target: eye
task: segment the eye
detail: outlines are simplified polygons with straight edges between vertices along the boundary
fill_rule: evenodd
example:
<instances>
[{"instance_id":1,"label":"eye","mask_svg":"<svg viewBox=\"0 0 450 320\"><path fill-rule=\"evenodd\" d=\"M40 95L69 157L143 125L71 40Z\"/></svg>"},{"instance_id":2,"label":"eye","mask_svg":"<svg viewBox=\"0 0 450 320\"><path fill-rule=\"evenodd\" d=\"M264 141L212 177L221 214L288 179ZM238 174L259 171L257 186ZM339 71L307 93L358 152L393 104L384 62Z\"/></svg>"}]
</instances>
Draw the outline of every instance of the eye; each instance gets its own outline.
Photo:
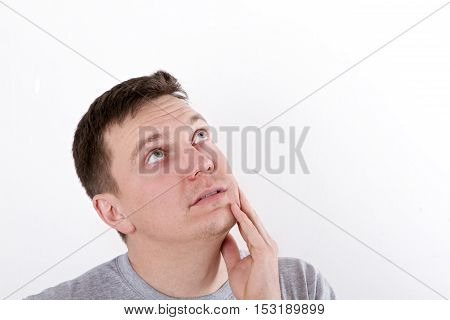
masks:
<instances>
[{"instance_id":1,"label":"eye","mask_svg":"<svg viewBox=\"0 0 450 320\"><path fill-rule=\"evenodd\" d=\"M151 152L147 159L147 163L148 163L152 164L157 162L164 158L164 154L165 154L164 150L160 149L155 149L155 150Z\"/></svg>"},{"instance_id":2,"label":"eye","mask_svg":"<svg viewBox=\"0 0 450 320\"><path fill-rule=\"evenodd\" d=\"M196 144L204 140L207 140L209 137L208 131L205 129L199 129L195 134L193 143Z\"/></svg>"}]
</instances>

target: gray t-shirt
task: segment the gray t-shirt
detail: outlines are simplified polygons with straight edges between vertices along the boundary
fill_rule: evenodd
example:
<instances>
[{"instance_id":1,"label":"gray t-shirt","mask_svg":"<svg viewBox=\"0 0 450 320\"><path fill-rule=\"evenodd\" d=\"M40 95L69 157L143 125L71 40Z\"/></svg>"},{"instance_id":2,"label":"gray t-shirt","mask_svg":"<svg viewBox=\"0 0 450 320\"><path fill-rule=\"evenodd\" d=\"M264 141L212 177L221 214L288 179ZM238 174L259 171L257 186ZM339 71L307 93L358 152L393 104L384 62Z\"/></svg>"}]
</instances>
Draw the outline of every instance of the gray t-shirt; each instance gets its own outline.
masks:
<instances>
[{"instance_id":1,"label":"gray t-shirt","mask_svg":"<svg viewBox=\"0 0 450 320\"><path fill-rule=\"evenodd\" d=\"M193 298L177 298L166 295L153 288L135 272L129 261L127 252L109 261L97 266L76 278L47 289L38 294L26 297L25 300L66 300L70 299L79 300L161 300L179 299L194 300L200 299L213 300L231 300L235 299L228 281L223 284L218 290L210 294ZM281 292L283 300L319 300L336 299L333 289L317 268L309 263L298 258L278 257ZM247 256L250 252L240 249L241 258Z\"/></svg>"}]
</instances>

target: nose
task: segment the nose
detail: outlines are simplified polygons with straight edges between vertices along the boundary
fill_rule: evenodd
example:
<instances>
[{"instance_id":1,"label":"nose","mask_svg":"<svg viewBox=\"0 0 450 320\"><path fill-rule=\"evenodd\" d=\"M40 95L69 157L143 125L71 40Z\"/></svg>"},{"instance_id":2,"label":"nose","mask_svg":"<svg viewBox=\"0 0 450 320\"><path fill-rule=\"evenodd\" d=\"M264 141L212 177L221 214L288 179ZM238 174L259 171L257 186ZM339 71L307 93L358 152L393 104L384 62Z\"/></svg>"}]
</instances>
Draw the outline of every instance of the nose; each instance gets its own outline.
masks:
<instances>
[{"instance_id":1,"label":"nose","mask_svg":"<svg viewBox=\"0 0 450 320\"><path fill-rule=\"evenodd\" d=\"M209 154L205 156L204 152L199 152L197 149L193 148L195 150L193 159L194 163L193 171L190 175L189 178L190 180L194 180L199 176L202 174L210 174L214 172L215 170L215 163L213 159L211 158Z\"/></svg>"}]
</instances>

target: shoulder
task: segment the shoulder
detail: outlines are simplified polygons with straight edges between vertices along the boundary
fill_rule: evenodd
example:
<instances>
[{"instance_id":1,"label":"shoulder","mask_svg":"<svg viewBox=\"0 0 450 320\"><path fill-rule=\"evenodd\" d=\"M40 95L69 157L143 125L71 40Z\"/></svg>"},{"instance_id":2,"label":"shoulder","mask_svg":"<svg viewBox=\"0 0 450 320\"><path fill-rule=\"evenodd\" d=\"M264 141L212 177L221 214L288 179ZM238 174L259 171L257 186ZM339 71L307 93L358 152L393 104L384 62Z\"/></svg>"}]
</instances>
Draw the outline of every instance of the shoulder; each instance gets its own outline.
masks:
<instances>
[{"instance_id":1,"label":"shoulder","mask_svg":"<svg viewBox=\"0 0 450 320\"><path fill-rule=\"evenodd\" d=\"M89 270L76 278L63 282L55 286L48 288L37 294L28 296L23 300L64 300L73 299L77 300L92 299L113 299L112 293L114 292L114 286L122 285L121 277L116 266L116 261L120 256L99 265Z\"/></svg>"},{"instance_id":2,"label":"shoulder","mask_svg":"<svg viewBox=\"0 0 450 320\"><path fill-rule=\"evenodd\" d=\"M334 290L318 268L309 262L299 258L293 257L279 257L278 260L280 284L283 300L334 300L336 297ZM246 256L250 253L246 250L240 249L241 258Z\"/></svg>"},{"instance_id":3,"label":"shoulder","mask_svg":"<svg viewBox=\"0 0 450 320\"><path fill-rule=\"evenodd\" d=\"M321 300L332 300L336 299L334 290L318 268L306 261L299 258L291 257L279 257L279 261L280 283L282 288L282 292L286 297L286 299L298 299Z\"/></svg>"}]
</instances>

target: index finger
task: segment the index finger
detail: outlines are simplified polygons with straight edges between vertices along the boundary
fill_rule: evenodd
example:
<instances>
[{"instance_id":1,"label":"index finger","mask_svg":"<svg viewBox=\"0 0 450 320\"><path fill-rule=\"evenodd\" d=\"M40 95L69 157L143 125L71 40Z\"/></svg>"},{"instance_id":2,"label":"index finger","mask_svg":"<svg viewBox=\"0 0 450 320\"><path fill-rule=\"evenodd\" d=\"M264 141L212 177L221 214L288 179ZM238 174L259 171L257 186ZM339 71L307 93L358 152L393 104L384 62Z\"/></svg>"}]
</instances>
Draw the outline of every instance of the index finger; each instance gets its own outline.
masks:
<instances>
[{"instance_id":1,"label":"index finger","mask_svg":"<svg viewBox=\"0 0 450 320\"><path fill-rule=\"evenodd\" d=\"M254 253L254 248L260 249L266 247L267 243L264 239L261 234L256 227L252 222L247 214L240 209L236 203L232 203L230 206L233 213L237 220L240 227L239 229L251 253Z\"/></svg>"},{"instance_id":2,"label":"index finger","mask_svg":"<svg viewBox=\"0 0 450 320\"><path fill-rule=\"evenodd\" d=\"M251 206L247 198L240 187L238 187L239 195L241 206L241 210L244 211L255 226L265 241L269 244L271 244L272 239L263 225L259 217L256 213L256 212Z\"/></svg>"}]
</instances>

